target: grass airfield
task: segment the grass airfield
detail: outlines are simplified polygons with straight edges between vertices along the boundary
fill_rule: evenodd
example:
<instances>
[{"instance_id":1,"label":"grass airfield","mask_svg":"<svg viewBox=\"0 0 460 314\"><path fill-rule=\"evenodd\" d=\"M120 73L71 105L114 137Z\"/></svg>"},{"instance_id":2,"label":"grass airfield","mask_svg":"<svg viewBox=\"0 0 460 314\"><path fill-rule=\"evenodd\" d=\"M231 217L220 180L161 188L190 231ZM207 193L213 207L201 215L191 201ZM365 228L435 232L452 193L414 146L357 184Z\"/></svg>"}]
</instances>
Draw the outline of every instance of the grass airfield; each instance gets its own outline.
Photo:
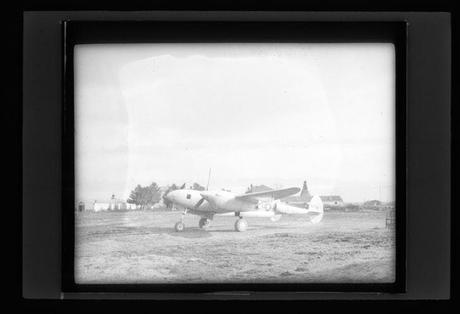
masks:
<instances>
[{"instance_id":1,"label":"grass airfield","mask_svg":"<svg viewBox=\"0 0 460 314\"><path fill-rule=\"evenodd\" d=\"M235 217L216 216L207 230L198 229L199 216L185 215L185 231L179 232L174 231L174 224L180 219L181 211L124 211L92 212L76 212L75 274L76 282L83 284L110 283L299 283L386 283L394 281L395 253L394 229L385 228L385 211L367 211L355 212L327 211L319 224L311 224L306 217L285 215L276 223L267 218L247 218L249 225L246 232L234 232Z\"/></svg>"}]
</instances>

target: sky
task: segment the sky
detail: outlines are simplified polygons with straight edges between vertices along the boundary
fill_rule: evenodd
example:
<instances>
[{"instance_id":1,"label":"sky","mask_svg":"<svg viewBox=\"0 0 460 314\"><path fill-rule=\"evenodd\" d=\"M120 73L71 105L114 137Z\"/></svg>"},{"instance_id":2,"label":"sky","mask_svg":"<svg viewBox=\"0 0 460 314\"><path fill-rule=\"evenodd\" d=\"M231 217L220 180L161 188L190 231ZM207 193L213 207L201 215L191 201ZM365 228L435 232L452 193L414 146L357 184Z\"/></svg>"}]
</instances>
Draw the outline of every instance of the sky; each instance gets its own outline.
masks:
<instances>
[{"instance_id":1,"label":"sky","mask_svg":"<svg viewBox=\"0 0 460 314\"><path fill-rule=\"evenodd\" d=\"M275 188L300 186L307 179L310 193L324 195L339 194L347 203L372 199L394 200L395 160L395 70L394 45L385 43L301 44L217 44L106 44L77 45L74 52L75 80L75 131L76 201L108 200L112 194L124 200L137 184L147 185L153 182L163 185L197 182L205 186L211 169L210 189L226 188L241 193L251 184L265 184Z\"/></svg>"}]
</instances>

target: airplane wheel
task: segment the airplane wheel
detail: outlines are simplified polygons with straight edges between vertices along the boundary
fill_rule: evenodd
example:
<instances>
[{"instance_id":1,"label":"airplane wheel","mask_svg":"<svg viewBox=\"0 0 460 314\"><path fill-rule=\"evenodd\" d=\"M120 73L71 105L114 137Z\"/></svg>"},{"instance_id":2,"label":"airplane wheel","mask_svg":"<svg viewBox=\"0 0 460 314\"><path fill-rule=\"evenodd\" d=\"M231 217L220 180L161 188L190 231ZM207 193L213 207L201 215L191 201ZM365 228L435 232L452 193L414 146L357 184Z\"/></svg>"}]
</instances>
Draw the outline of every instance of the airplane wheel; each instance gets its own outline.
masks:
<instances>
[{"instance_id":1,"label":"airplane wheel","mask_svg":"<svg viewBox=\"0 0 460 314\"><path fill-rule=\"evenodd\" d=\"M206 229L210 224L210 220L206 218L201 218L199 222L199 227L202 229Z\"/></svg>"},{"instance_id":2,"label":"airplane wheel","mask_svg":"<svg viewBox=\"0 0 460 314\"><path fill-rule=\"evenodd\" d=\"M176 232L180 232L184 230L185 226L184 223L180 222L178 222L175 224L175 228Z\"/></svg>"},{"instance_id":3,"label":"airplane wheel","mask_svg":"<svg viewBox=\"0 0 460 314\"><path fill-rule=\"evenodd\" d=\"M248 225L247 221L243 219L238 219L235 223L235 230L239 232L242 232L246 230Z\"/></svg>"}]
</instances>

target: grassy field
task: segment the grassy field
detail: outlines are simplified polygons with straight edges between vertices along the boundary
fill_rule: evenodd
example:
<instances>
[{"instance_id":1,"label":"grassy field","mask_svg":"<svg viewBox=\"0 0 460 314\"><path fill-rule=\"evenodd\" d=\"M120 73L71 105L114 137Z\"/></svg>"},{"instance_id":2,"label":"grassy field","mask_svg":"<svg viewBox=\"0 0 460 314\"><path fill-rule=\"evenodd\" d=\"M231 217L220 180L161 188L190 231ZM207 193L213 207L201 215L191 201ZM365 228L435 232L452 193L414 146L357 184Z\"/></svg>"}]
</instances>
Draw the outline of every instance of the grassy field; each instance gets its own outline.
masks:
<instances>
[{"instance_id":1,"label":"grassy field","mask_svg":"<svg viewBox=\"0 0 460 314\"><path fill-rule=\"evenodd\" d=\"M293 282L324 283L356 282L363 283L390 282L394 280L395 251L393 230L385 228L385 212L326 212L321 223L314 225L301 216L283 216L279 222L273 222L266 218L248 218L249 226L247 232L234 232L235 217L215 217L209 229L205 231L198 228L199 217L191 215L185 216L186 229L180 233L174 231L174 223L179 220L180 212L152 211L128 211L124 212L76 212L76 231L75 274L77 283L126 283L263 282Z\"/></svg>"}]
</instances>

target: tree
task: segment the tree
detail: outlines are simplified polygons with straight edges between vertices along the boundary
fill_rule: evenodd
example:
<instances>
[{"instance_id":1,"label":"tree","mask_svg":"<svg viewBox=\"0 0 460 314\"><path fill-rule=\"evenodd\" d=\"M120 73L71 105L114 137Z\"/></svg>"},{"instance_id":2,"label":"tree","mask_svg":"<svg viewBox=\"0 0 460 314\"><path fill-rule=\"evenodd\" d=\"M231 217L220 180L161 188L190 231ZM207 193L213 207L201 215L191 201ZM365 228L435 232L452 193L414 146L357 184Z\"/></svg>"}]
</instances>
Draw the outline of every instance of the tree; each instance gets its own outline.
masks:
<instances>
[{"instance_id":1,"label":"tree","mask_svg":"<svg viewBox=\"0 0 460 314\"><path fill-rule=\"evenodd\" d=\"M142 190L143 188L138 184L135 188L135 189L131 191L130 195L127 201L127 203L129 203L137 205L141 205L141 200Z\"/></svg>"},{"instance_id":2,"label":"tree","mask_svg":"<svg viewBox=\"0 0 460 314\"><path fill-rule=\"evenodd\" d=\"M167 208L172 208L173 203L168 199L164 197L168 194L168 193L174 190L178 190L179 188L176 184L172 184L172 185L168 187L168 188L163 195L163 202Z\"/></svg>"},{"instance_id":3,"label":"tree","mask_svg":"<svg viewBox=\"0 0 460 314\"><path fill-rule=\"evenodd\" d=\"M154 182L149 185L151 186L146 187L146 192L145 199L146 205L152 206L157 203L161 200L161 195L159 186Z\"/></svg>"},{"instance_id":4,"label":"tree","mask_svg":"<svg viewBox=\"0 0 460 314\"><path fill-rule=\"evenodd\" d=\"M131 191L129 199L127 201L128 203L135 204L141 207L141 209L152 206L160 201L161 196L158 185L154 182L148 186L144 187L138 184L133 191Z\"/></svg>"},{"instance_id":5,"label":"tree","mask_svg":"<svg viewBox=\"0 0 460 314\"><path fill-rule=\"evenodd\" d=\"M195 184L194 182L192 188L193 190L204 191L205 189L205 188L199 184L195 182Z\"/></svg>"}]
</instances>

